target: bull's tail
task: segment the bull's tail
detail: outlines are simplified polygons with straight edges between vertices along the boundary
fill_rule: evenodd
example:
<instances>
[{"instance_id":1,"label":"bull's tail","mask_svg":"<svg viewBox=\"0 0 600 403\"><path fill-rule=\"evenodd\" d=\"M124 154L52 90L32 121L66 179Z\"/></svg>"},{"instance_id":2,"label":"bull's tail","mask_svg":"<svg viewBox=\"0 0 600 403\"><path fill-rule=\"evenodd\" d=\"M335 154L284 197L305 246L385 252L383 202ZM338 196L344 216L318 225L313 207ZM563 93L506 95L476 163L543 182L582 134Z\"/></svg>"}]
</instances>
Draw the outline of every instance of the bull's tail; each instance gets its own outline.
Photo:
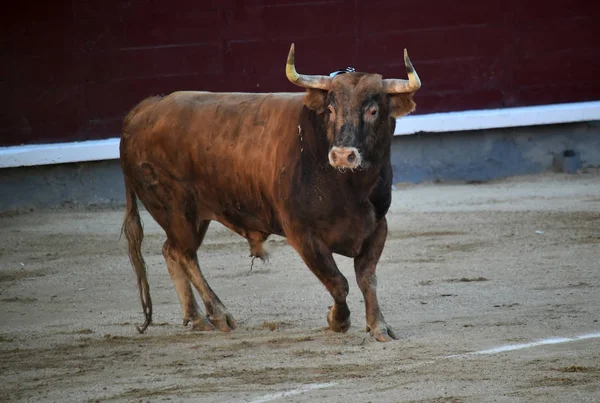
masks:
<instances>
[{"instance_id":1,"label":"bull's tail","mask_svg":"<svg viewBox=\"0 0 600 403\"><path fill-rule=\"evenodd\" d=\"M152 304L147 276L147 267L141 253L141 246L143 239L143 229L138 209L135 192L131 188L125 179L126 203L126 210L122 230L126 235L128 246L129 257L137 278L139 293L145 318L144 324L140 327L136 326L137 330L141 333L145 331L152 321Z\"/></svg>"}]
</instances>

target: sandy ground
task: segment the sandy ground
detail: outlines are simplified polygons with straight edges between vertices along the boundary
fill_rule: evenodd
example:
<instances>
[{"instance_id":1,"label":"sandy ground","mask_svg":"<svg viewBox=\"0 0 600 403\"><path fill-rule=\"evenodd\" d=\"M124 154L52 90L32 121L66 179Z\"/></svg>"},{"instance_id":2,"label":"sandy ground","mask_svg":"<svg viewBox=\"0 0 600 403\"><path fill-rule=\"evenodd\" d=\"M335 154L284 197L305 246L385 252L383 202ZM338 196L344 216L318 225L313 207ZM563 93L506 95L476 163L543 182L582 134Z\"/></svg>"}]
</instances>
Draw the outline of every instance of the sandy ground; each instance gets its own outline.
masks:
<instances>
[{"instance_id":1,"label":"sandy ground","mask_svg":"<svg viewBox=\"0 0 600 403\"><path fill-rule=\"evenodd\" d=\"M198 256L207 279L238 322L239 328L231 334L194 332L181 326L180 307L160 251L165 236L149 216L144 215L146 231L145 251L155 311L155 324L142 336L133 327L142 320L135 279L127 257L124 239L119 240L122 211L50 211L0 217L0 402L264 402L268 401L395 402L415 401L432 402L600 402L600 174L568 176L553 174L480 184L435 184L397 187L389 217L390 234L378 269L380 302L387 321L398 329L401 340L383 344L372 341L364 331L363 299L355 283L351 259L335 257L351 284L349 299L353 324L346 335L325 330L329 295L282 238L269 239L270 262L256 262L251 272L246 241L214 223ZM555 344L521 346L513 351L482 351L540 340Z\"/></svg>"}]
</instances>

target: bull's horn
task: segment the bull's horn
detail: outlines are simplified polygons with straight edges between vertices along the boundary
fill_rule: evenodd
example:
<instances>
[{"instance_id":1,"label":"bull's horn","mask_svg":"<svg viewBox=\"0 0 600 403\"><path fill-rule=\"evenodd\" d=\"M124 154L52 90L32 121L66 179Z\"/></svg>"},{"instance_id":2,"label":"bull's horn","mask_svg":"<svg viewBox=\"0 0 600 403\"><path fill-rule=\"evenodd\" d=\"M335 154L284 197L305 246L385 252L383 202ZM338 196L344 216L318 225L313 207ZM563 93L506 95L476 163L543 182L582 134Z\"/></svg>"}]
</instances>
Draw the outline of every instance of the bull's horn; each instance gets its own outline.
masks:
<instances>
[{"instance_id":1,"label":"bull's horn","mask_svg":"<svg viewBox=\"0 0 600 403\"><path fill-rule=\"evenodd\" d=\"M295 63L294 44L292 43L288 56L286 66L286 75L289 81L298 86L306 88L311 88L325 90L330 90L331 86L331 79L329 76L311 75L306 75L298 74L295 68Z\"/></svg>"},{"instance_id":2,"label":"bull's horn","mask_svg":"<svg viewBox=\"0 0 600 403\"><path fill-rule=\"evenodd\" d=\"M384 92L388 94L403 93L409 93L414 92L421 87L421 82L408 56L407 50L404 48L404 59L407 72L409 80L399 79L383 79L383 86Z\"/></svg>"}]
</instances>

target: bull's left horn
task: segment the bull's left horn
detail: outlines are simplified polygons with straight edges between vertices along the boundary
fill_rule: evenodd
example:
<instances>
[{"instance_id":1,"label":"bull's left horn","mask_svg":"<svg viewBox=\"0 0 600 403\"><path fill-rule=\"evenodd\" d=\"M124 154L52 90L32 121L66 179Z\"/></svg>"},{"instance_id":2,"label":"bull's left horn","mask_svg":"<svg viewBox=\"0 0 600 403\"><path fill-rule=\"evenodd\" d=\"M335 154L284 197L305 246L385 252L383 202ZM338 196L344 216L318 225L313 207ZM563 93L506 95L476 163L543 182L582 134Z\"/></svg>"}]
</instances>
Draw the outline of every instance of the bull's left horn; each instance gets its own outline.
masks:
<instances>
[{"instance_id":1,"label":"bull's left horn","mask_svg":"<svg viewBox=\"0 0 600 403\"><path fill-rule=\"evenodd\" d=\"M406 69L409 79L410 80L398 79L383 79L383 86L384 92L389 94L402 93L409 93L417 91L421 86L421 82L408 56L407 50L404 48L404 58Z\"/></svg>"},{"instance_id":2,"label":"bull's left horn","mask_svg":"<svg viewBox=\"0 0 600 403\"><path fill-rule=\"evenodd\" d=\"M330 90L331 86L331 79L329 76L311 75L303 75L296 72L295 65L295 50L293 42L288 55L286 66L286 75L289 81L298 86L306 88L311 88L325 90Z\"/></svg>"}]
</instances>

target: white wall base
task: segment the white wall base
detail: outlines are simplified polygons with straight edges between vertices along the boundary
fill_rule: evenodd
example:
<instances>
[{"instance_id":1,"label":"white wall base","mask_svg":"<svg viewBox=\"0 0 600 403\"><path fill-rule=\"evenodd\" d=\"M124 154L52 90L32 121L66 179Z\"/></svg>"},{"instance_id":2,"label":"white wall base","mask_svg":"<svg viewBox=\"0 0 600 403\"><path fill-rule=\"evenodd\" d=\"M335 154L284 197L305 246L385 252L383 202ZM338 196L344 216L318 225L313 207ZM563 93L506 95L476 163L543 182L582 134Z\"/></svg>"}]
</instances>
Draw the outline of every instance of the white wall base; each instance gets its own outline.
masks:
<instances>
[{"instance_id":1,"label":"white wall base","mask_svg":"<svg viewBox=\"0 0 600 403\"><path fill-rule=\"evenodd\" d=\"M448 132L539 125L591 121L600 120L600 101L524 107L466 111L408 116L398 120L394 135L407 135L423 132ZM119 158L119 138L109 138L111 139L77 142L0 147L0 168L68 163L114 159Z\"/></svg>"},{"instance_id":2,"label":"white wall base","mask_svg":"<svg viewBox=\"0 0 600 403\"><path fill-rule=\"evenodd\" d=\"M111 138L103 140L94 140L79 142L75 142L5 147L0 147L0 168L28 166L56 164L78 162L114 159L119 158L119 138Z\"/></svg>"},{"instance_id":3,"label":"white wall base","mask_svg":"<svg viewBox=\"0 0 600 403\"><path fill-rule=\"evenodd\" d=\"M587 102L508 108L442 113L408 116L397 121L395 135L408 135L420 132L447 132L488 129L495 128L516 127L600 120L600 101Z\"/></svg>"}]
</instances>

